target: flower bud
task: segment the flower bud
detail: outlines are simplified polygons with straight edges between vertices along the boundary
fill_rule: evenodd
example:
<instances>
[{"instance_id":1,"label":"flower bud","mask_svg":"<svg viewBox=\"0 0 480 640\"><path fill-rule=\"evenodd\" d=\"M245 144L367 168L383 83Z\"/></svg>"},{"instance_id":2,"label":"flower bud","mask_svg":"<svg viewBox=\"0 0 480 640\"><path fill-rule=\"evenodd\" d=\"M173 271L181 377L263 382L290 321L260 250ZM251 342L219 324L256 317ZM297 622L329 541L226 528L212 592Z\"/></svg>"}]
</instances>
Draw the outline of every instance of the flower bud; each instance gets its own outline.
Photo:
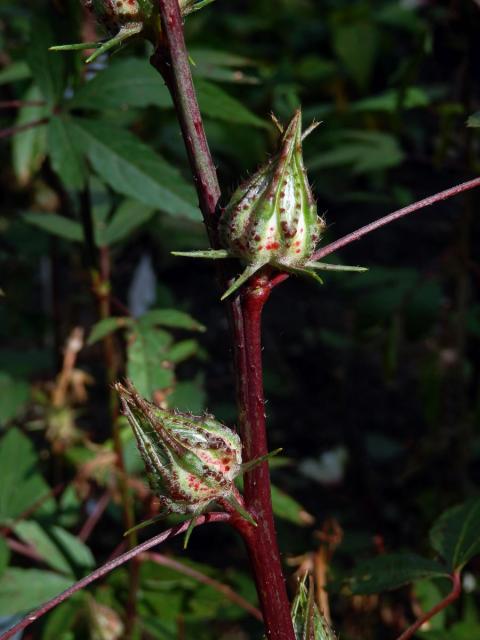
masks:
<instances>
[{"instance_id":1,"label":"flower bud","mask_svg":"<svg viewBox=\"0 0 480 640\"><path fill-rule=\"evenodd\" d=\"M299 108L282 135L279 151L246 182L237 189L220 217L219 226L219 235L223 250L184 252L172 252L182 256L220 259L231 257L239 258L246 268L222 296L222 300L239 288L252 275L267 264L279 270L295 274L309 276L322 283L316 273L316 269L364 271L364 268L332 265L312 261L312 256L326 226L324 221L317 213L317 207L310 188L303 160L302 139L318 125L313 125L302 135L301 112Z\"/></svg>"},{"instance_id":2,"label":"flower bud","mask_svg":"<svg viewBox=\"0 0 480 640\"><path fill-rule=\"evenodd\" d=\"M134 432L139 450L144 462L152 491L162 501L162 516L171 513L200 515L213 501L226 500L244 517L254 524L253 520L240 503L241 498L233 481L243 471L240 438L234 431L217 421L212 415L197 416L164 410L141 397L130 382L124 386L118 383L114 385L121 398L123 412Z\"/></svg>"},{"instance_id":3,"label":"flower bud","mask_svg":"<svg viewBox=\"0 0 480 640\"><path fill-rule=\"evenodd\" d=\"M296 640L336 640L336 636L320 611L314 599L314 593L313 584L311 581L308 591L305 584L306 576L299 584L298 590L291 609L293 626Z\"/></svg>"},{"instance_id":4,"label":"flower bud","mask_svg":"<svg viewBox=\"0 0 480 640\"><path fill-rule=\"evenodd\" d=\"M279 268L303 266L313 253L325 227L325 223L317 214L317 208L308 181L303 161L302 146L301 113L298 109L282 137L279 152L234 193L220 220L219 229L221 242L228 251L248 264L271 264Z\"/></svg>"}]
</instances>

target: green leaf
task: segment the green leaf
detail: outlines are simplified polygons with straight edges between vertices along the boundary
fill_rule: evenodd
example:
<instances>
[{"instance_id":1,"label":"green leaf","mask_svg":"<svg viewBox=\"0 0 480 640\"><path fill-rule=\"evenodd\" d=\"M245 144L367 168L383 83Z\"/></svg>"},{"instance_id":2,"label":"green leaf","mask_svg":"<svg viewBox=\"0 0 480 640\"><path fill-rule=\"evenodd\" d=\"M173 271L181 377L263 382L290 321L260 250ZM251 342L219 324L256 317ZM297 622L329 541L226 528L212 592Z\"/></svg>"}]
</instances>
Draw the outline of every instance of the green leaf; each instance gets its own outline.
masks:
<instances>
[{"instance_id":1,"label":"green leaf","mask_svg":"<svg viewBox=\"0 0 480 640\"><path fill-rule=\"evenodd\" d=\"M27 184L32 176L38 171L44 160L46 153L46 149L47 131L45 125L39 125L20 132L15 135L12 142L13 165L14 171L17 178L21 185ZM48 109L44 106L25 106L19 109L17 117L15 121L15 126L20 127L40 120L44 118L48 115ZM38 101L42 99L42 95L38 87L34 85L22 96L22 100L27 101Z\"/></svg>"},{"instance_id":2,"label":"green leaf","mask_svg":"<svg viewBox=\"0 0 480 640\"><path fill-rule=\"evenodd\" d=\"M339 133L336 137L336 147L309 160L308 165L311 170L323 168L333 168L345 165L352 165L353 172L360 174L382 170L397 166L403 161L404 155L395 136L377 131L361 131L352 130Z\"/></svg>"},{"instance_id":3,"label":"green leaf","mask_svg":"<svg viewBox=\"0 0 480 640\"><path fill-rule=\"evenodd\" d=\"M477 111L468 117L467 122L467 127L473 127L475 128L480 127L480 111Z\"/></svg>"},{"instance_id":4,"label":"green leaf","mask_svg":"<svg viewBox=\"0 0 480 640\"><path fill-rule=\"evenodd\" d=\"M448 577L448 572L444 566L437 562L412 554L387 554L358 564L347 583L353 594L372 594L394 589L413 582L427 578L439 578Z\"/></svg>"},{"instance_id":5,"label":"green leaf","mask_svg":"<svg viewBox=\"0 0 480 640\"><path fill-rule=\"evenodd\" d=\"M141 319L142 324L146 325L160 325L168 327L199 331L202 332L206 331L206 327L198 322L191 316L185 312L172 309L153 309L144 314Z\"/></svg>"},{"instance_id":6,"label":"green leaf","mask_svg":"<svg viewBox=\"0 0 480 640\"><path fill-rule=\"evenodd\" d=\"M85 592L78 592L66 601L52 610L45 620L42 636L42 640L64 640L69 629L74 626L79 615L87 612L85 599L90 596Z\"/></svg>"},{"instance_id":7,"label":"green leaf","mask_svg":"<svg viewBox=\"0 0 480 640\"><path fill-rule=\"evenodd\" d=\"M89 547L80 539L63 528L58 526L53 526L49 528L49 533L57 545L62 551L69 562L74 568L85 570L95 567L95 559Z\"/></svg>"},{"instance_id":8,"label":"green leaf","mask_svg":"<svg viewBox=\"0 0 480 640\"><path fill-rule=\"evenodd\" d=\"M79 223L54 213L32 212L26 212L22 214L23 220L29 224L36 226L45 231L68 240L82 242L83 240L83 230Z\"/></svg>"},{"instance_id":9,"label":"green leaf","mask_svg":"<svg viewBox=\"0 0 480 640\"><path fill-rule=\"evenodd\" d=\"M248 125L263 128L269 128L267 122L261 119L250 111L239 101L214 84L197 78L195 82L199 104L203 115L207 117L232 123Z\"/></svg>"},{"instance_id":10,"label":"green leaf","mask_svg":"<svg viewBox=\"0 0 480 640\"><path fill-rule=\"evenodd\" d=\"M333 34L333 44L337 55L352 78L360 88L365 89L369 82L375 61L378 45L379 35L377 27L369 22L350 22L334 26Z\"/></svg>"},{"instance_id":11,"label":"green leaf","mask_svg":"<svg viewBox=\"0 0 480 640\"><path fill-rule=\"evenodd\" d=\"M24 381L15 379L5 372L0 371L0 427L10 420L14 418L22 411L29 399L30 393L29 385Z\"/></svg>"},{"instance_id":12,"label":"green leaf","mask_svg":"<svg viewBox=\"0 0 480 640\"><path fill-rule=\"evenodd\" d=\"M194 189L182 179L178 171L168 164L148 146L144 144L128 131L114 127L102 121L81 119L77 118L75 122L79 141L95 170L115 191L131 197L147 205L152 206L172 215L197 220L201 218Z\"/></svg>"},{"instance_id":13,"label":"green leaf","mask_svg":"<svg viewBox=\"0 0 480 640\"><path fill-rule=\"evenodd\" d=\"M172 341L171 335L161 330L151 327L142 327L139 323L130 334L127 353L128 358L127 367L128 376L142 396L151 399L156 391L168 388L173 382L173 372L169 366L167 359L168 350Z\"/></svg>"},{"instance_id":14,"label":"green leaf","mask_svg":"<svg viewBox=\"0 0 480 640\"><path fill-rule=\"evenodd\" d=\"M0 578L4 573L8 566L10 559L10 550L4 537L0 537Z\"/></svg>"},{"instance_id":15,"label":"green leaf","mask_svg":"<svg viewBox=\"0 0 480 640\"><path fill-rule=\"evenodd\" d=\"M458 505L444 512L435 523L430 532L430 540L433 547L442 557L452 571L460 570L471 559L480 553L480 499L474 498L463 504Z\"/></svg>"},{"instance_id":16,"label":"green leaf","mask_svg":"<svg viewBox=\"0 0 480 640\"><path fill-rule=\"evenodd\" d=\"M30 611L68 588L73 583L72 579L52 572L33 569L8 568L0 579L0 616L10 616L17 613Z\"/></svg>"},{"instance_id":17,"label":"green leaf","mask_svg":"<svg viewBox=\"0 0 480 640\"><path fill-rule=\"evenodd\" d=\"M129 107L143 107L154 105L164 108L172 108L173 104L169 93L158 72L151 67L145 59L128 58L117 62L112 62L107 68L96 75L77 90L72 100L68 103L68 107L99 110L117 108L124 110Z\"/></svg>"},{"instance_id":18,"label":"green leaf","mask_svg":"<svg viewBox=\"0 0 480 640\"><path fill-rule=\"evenodd\" d=\"M444 596L441 590L437 584L429 580L422 580L415 584L413 592L418 603L422 611L429 611L442 600ZM445 627L446 617L446 609L440 611L430 620L429 629L436 630L440 630Z\"/></svg>"},{"instance_id":19,"label":"green leaf","mask_svg":"<svg viewBox=\"0 0 480 640\"><path fill-rule=\"evenodd\" d=\"M150 205L146 205L136 200L127 199L117 208L108 224L104 235L106 244L110 246L130 235L136 229L149 220L154 215L156 208Z\"/></svg>"},{"instance_id":20,"label":"green leaf","mask_svg":"<svg viewBox=\"0 0 480 640\"><path fill-rule=\"evenodd\" d=\"M206 396L202 376L198 376L194 381L184 381L176 383L173 392L169 395L168 400L169 407L177 409L186 412L190 412L196 415L200 415L205 410Z\"/></svg>"},{"instance_id":21,"label":"green leaf","mask_svg":"<svg viewBox=\"0 0 480 640\"><path fill-rule=\"evenodd\" d=\"M230 82L238 84L258 84L259 80L255 77L246 74L241 68L256 65L253 61L247 58L219 50L189 48L189 54L194 63L192 71L195 76L205 78L219 82Z\"/></svg>"},{"instance_id":22,"label":"green leaf","mask_svg":"<svg viewBox=\"0 0 480 640\"><path fill-rule=\"evenodd\" d=\"M52 106L56 105L64 94L66 76L65 71L65 56L53 55L48 51L49 47L55 44L55 38L49 23L46 19L37 18L32 21L30 40L27 49L27 61L33 76L47 102Z\"/></svg>"},{"instance_id":23,"label":"green leaf","mask_svg":"<svg viewBox=\"0 0 480 640\"><path fill-rule=\"evenodd\" d=\"M66 116L61 115L52 117L49 123L48 130L48 139L50 158L53 170L55 171L67 188L75 189L79 190L83 188L86 180L86 169L84 165L83 159L79 153L74 142L75 130L71 125L71 120Z\"/></svg>"},{"instance_id":24,"label":"green leaf","mask_svg":"<svg viewBox=\"0 0 480 640\"><path fill-rule=\"evenodd\" d=\"M313 516L307 512L305 508L302 505L289 495L272 484L271 488L273 509L276 516L293 524L300 526L309 526L313 524L314 520Z\"/></svg>"},{"instance_id":25,"label":"green leaf","mask_svg":"<svg viewBox=\"0 0 480 640\"><path fill-rule=\"evenodd\" d=\"M0 71L0 85L6 84L23 80L27 79L31 77L32 73L30 68L26 62L22 60L23 61L16 61L11 63Z\"/></svg>"},{"instance_id":26,"label":"green leaf","mask_svg":"<svg viewBox=\"0 0 480 640\"><path fill-rule=\"evenodd\" d=\"M192 339L188 339L190 340L185 340L175 343L168 352L166 358L171 362L176 364L180 362L184 361L192 357L198 353L199 346L197 341Z\"/></svg>"},{"instance_id":27,"label":"green leaf","mask_svg":"<svg viewBox=\"0 0 480 640\"><path fill-rule=\"evenodd\" d=\"M36 470L36 455L31 441L17 429L10 429L0 442L0 468L2 472L2 480L0 484L0 523L7 523L18 517L38 500L45 497L50 490L43 478Z\"/></svg>"},{"instance_id":28,"label":"green leaf","mask_svg":"<svg viewBox=\"0 0 480 640\"><path fill-rule=\"evenodd\" d=\"M101 320L94 325L87 340L87 345L91 345L117 330L130 326L134 320L128 317L109 317Z\"/></svg>"},{"instance_id":29,"label":"green leaf","mask_svg":"<svg viewBox=\"0 0 480 640\"><path fill-rule=\"evenodd\" d=\"M355 112L366 111L384 111L389 113L393 113L400 107L404 110L426 107L430 104L431 100L425 90L420 87L408 87L404 93L396 89L390 89L379 95L368 97L351 104L351 110Z\"/></svg>"},{"instance_id":30,"label":"green leaf","mask_svg":"<svg viewBox=\"0 0 480 640\"><path fill-rule=\"evenodd\" d=\"M64 555L55 543L41 525L34 521L30 520L17 523L14 528L15 533L20 539L34 547L37 552L51 568L66 574L72 574L72 569Z\"/></svg>"}]
</instances>

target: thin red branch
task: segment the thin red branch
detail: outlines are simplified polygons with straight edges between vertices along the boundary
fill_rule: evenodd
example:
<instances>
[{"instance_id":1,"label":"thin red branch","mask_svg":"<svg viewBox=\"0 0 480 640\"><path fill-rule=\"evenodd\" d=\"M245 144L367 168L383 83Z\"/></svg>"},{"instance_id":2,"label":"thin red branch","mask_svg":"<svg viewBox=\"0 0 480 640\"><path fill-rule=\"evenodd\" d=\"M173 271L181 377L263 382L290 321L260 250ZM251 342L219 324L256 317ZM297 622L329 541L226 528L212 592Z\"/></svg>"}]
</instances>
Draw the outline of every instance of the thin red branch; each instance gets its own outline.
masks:
<instances>
[{"instance_id":1,"label":"thin red branch","mask_svg":"<svg viewBox=\"0 0 480 640\"><path fill-rule=\"evenodd\" d=\"M259 609L257 608L236 592L229 586L178 561L163 554L152 552L142 554L142 559L150 560L163 566L170 568L203 584L211 587L221 594L227 599L246 611L258 620L262 622L263 618Z\"/></svg>"},{"instance_id":2,"label":"thin red branch","mask_svg":"<svg viewBox=\"0 0 480 640\"><path fill-rule=\"evenodd\" d=\"M34 101L12 100L7 100L5 101L0 101L0 109L16 109L26 107L30 107L45 106L47 102L43 101Z\"/></svg>"},{"instance_id":3,"label":"thin red branch","mask_svg":"<svg viewBox=\"0 0 480 640\"><path fill-rule=\"evenodd\" d=\"M409 214L472 189L480 186L480 177L479 177L437 193L391 213L350 233L318 250L312 257L312 260L320 260L326 256L351 243L358 240L369 233L403 217Z\"/></svg>"},{"instance_id":4,"label":"thin red branch","mask_svg":"<svg viewBox=\"0 0 480 640\"><path fill-rule=\"evenodd\" d=\"M48 612L69 598L75 593L81 590L130 560L158 545L186 531L189 526L189 521L169 529L139 545L105 564L87 576L83 578L61 593L42 605L37 609L30 613L10 629L0 636L0 640L7 640L19 632L25 629ZM208 523L219 522L229 522L230 516L224 513L210 513L203 516L198 517L196 521L196 526Z\"/></svg>"},{"instance_id":5,"label":"thin red branch","mask_svg":"<svg viewBox=\"0 0 480 640\"><path fill-rule=\"evenodd\" d=\"M4 130L0 130L0 139L7 138L32 128L38 127L48 123L50 118L45 117L25 124L3 129Z\"/></svg>"},{"instance_id":6,"label":"thin red branch","mask_svg":"<svg viewBox=\"0 0 480 640\"><path fill-rule=\"evenodd\" d=\"M460 571L456 571L451 577L452 583L452 590L446 597L429 611L422 616L400 636L396 640L408 640L413 637L416 632L428 621L455 601L460 597L462 591L461 576Z\"/></svg>"},{"instance_id":7,"label":"thin red branch","mask_svg":"<svg viewBox=\"0 0 480 640\"><path fill-rule=\"evenodd\" d=\"M12 551L36 561L43 562L44 560L40 554L36 550L33 546L8 538L6 538L6 544Z\"/></svg>"}]
</instances>

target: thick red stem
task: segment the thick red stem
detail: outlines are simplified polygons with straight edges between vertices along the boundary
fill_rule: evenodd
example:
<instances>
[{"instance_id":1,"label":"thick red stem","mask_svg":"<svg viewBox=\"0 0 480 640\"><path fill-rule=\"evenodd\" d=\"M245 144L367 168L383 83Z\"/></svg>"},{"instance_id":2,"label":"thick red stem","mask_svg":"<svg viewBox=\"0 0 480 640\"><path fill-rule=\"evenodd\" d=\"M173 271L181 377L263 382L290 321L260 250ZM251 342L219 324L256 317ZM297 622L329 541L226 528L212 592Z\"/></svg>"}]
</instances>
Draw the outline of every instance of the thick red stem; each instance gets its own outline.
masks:
<instances>
[{"instance_id":1,"label":"thick red stem","mask_svg":"<svg viewBox=\"0 0 480 640\"><path fill-rule=\"evenodd\" d=\"M264 462L245 475L244 492L245 505L257 522L256 528L237 516L232 521L242 533L247 546L266 627L267 638L278 640L291 640L295 638L292 625L285 582L281 568L281 561L276 537L271 498L270 479L268 463ZM253 279L243 292L241 298L243 325L243 341L237 344L236 358L238 404L241 408L240 417L240 427L243 445L244 459L249 461L268 453L265 417L265 404L263 388L261 330L261 318L264 305L270 294L271 288L266 276Z\"/></svg>"},{"instance_id":2,"label":"thick red stem","mask_svg":"<svg viewBox=\"0 0 480 640\"><path fill-rule=\"evenodd\" d=\"M191 74L178 0L158 0L162 24L162 40L152 58L152 65L160 71L172 95L192 170L202 212L212 246L217 247L216 224L220 191L214 164L208 146ZM251 509L260 524L254 528L242 520L234 519L247 545L269 640L295 640L287 594L276 539L271 502L268 464L263 464L246 476L245 483L245 495L247 508ZM240 423L246 461L267 452L261 360L261 311L270 291L266 280L259 288L254 284L241 296L235 296L228 304L233 345Z\"/></svg>"}]
</instances>

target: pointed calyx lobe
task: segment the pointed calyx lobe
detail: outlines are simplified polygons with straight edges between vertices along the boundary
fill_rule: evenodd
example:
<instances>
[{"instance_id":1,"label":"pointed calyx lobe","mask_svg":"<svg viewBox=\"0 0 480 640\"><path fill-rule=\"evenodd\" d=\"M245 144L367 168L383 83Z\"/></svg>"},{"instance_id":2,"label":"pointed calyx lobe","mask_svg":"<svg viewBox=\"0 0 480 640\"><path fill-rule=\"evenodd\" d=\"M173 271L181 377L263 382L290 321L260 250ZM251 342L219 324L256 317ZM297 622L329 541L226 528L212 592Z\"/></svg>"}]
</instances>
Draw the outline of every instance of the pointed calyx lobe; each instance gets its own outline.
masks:
<instances>
[{"instance_id":1,"label":"pointed calyx lobe","mask_svg":"<svg viewBox=\"0 0 480 640\"><path fill-rule=\"evenodd\" d=\"M246 266L243 272L223 295L222 300L240 287L248 278L265 265L270 265L279 270L301 275L307 275L321 282L314 270L326 267L322 263L309 262L325 229L325 222L317 213L317 207L308 180L303 160L301 111L297 110L281 138L279 151L248 180L237 189L222 214L219 223L219 235L223 250L173 253L193 257L215 258L236 257Z\"/></svg>"},{"instance_id":2,"label":"pointed calyx lobe","mask_svg":"<svg viewBox=\"0 0 480 640\"><path fill-rule=\"evenodd\" d=\"M234 484L234 479L243 472L241 452L242 448L239 436L231 429L222 424L209 414L199 416L163 410L140 396L128 381L125 386L117 382L115 387L120 397L123 411L134 433L139 451L143 459L152 492L161 500L162 516L170 513L198 515L206 510L212 502L225 500L246 519L255 524L250 515L243 509L241 497Z\"/></svg>"}]
</instances>

